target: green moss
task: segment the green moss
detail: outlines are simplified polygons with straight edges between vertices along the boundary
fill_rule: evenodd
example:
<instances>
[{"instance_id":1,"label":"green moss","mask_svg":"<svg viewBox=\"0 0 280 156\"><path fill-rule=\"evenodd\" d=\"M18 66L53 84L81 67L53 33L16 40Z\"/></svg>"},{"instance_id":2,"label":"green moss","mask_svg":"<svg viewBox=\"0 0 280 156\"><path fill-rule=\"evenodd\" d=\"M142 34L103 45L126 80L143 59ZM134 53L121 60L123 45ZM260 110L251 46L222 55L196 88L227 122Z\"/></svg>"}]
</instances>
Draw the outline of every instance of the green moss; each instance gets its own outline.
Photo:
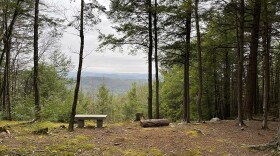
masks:
<instances>
[{"instance_id":1,"label":"green moss","mask_svg":"<svg viewBox=\"0 0 280 156\"><path fill-rule=\"evenodd\" d=\"M194 137L198 137L198 131L192 130L188 131L185 133L192 138Z\"/></svg>"},{"instance_id":2,"label":"green moss","mask_svg":"<svg viewBox=\"0 0 280 156\"><path fill-rule=\"evenodd\" d=\"M164 154L158 149L154 147L152 148L150 148L148 152L150 156L151 155L156 156L160 156Z\"/></svg>"},{"instance_id":3,"label":"green moss","mask_svg":"<svg viewBox=\"0 0 280 156\"><path fill-rule=\"evenodd\" d=\"M112 155L116 155L118 153L122 154L123 153L121 149L116 147L107 147L103 148L105 147L101 148L105 150L104 151L103 155L109 155L107 156Z\"/></svg>"},{"instance_id":4,"label":"green moss","mask_svg":"<svg viewBox=\"0 0 280 156\"><path fill-rule=\"evenodd\" d=\"M76 153L79 149L86 150L90 150L94 148L95 146L95 144L89 143L87 143L87 140L89 140L93 137L89 136L80 135L75 137L71 139L65 139L58 143L51 146L46 147L46 150L50 150L51 152L56 153L59 155L64 155L66 154L71 155Z\"/></svg>"},{"instance_id":5,"label":"green moss","mask_svg":"<svg viewBox=\"0 0 280 156\"><path fill-rule=\"evenodd\" d=\"M35 130L44 128L48 128L49 130L49 131L55 128L57 128L62 124L58 123L55 123L47 121L45 121L41 122L35 123L31 125L32 130Z\"/></svg>"},{"instance_id":6,"label":"green moss","mask_svg":"<svg viewBox=\"0 0 280 156\"><path fill-rule=\"evenodd\" d=\"M145 154L143 151L145 150L140 150L142 151L135 149L127 149L129 150L124 150L123 153L123 155L128 156L143 156L147 155L145 151Z\"/></svg>"},{"instance_id":7,"label":"green moss","mask_svg":"<svg viewBox=\"0 0 280 156\"><path fill-rule=\"evenodd\" d=\"M84 144L80 147L82 147L82 149L87 150L92 150L95 146L95 144Z\"/></svg>"},{"instance_id":8,"label":"green moss","mask_svg":"<svg viewBox=\"0 0 280 156\"><path fill-rule=\"evenodd\" d=\"M5 155L8 150L7 146L3 145L0 145L0 155Z\"/></svg>"},{"instance_id":9,"label":"green moss","mask_svg":"<svg viewBox=\"0 0 280 156\"><path fill-rule=\"evenodd\" d=\"M198 150L187 150L183 152L182 155L185 156L201 156L202 155L200 151Z\"/></svg>"}]
</instances>

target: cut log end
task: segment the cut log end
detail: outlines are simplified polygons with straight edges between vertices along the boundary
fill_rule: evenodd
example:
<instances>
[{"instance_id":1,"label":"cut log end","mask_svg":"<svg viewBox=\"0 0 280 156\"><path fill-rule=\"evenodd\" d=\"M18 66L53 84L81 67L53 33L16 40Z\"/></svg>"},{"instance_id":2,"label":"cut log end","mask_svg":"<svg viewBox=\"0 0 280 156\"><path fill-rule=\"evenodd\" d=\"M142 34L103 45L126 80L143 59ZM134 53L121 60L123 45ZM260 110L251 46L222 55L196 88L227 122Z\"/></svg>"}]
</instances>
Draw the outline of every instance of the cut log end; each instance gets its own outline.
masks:
<instances>
[{"instance_id":1,"label":"cut log end","mask_svg":"<svg viewBox=\"0 0 280 156\"><path fill-rule=\"evenodd\" d=\"M166 119L150 119L148 120L142 120L140 121L140 125L145 128L146 127L156 127L167 126L169 125L169 121Z\"/></svg>"}]
</instances>

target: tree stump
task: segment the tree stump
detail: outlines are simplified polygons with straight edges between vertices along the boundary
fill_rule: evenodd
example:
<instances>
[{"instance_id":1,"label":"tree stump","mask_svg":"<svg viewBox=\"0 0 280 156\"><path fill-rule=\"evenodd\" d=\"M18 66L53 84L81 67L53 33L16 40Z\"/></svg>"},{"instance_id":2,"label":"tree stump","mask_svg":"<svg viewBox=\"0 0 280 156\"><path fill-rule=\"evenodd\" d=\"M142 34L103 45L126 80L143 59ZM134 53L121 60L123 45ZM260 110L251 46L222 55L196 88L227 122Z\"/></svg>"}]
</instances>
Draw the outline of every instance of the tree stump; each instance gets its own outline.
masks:
<instances>
[{"instance_id":1,"label":"tree stump","mask_svg":"<svg viewBox=\"0 0 280 156\"><path fill-rule=\"evenodd\" d=\"M143 116L143 113L137 113L135 114L136 118L135 121L140 121Z\"/></svg>"},{"instance_id":2,"label":"tree stump","mask_svg":"<svg viewBox=\"0 0 280 156\"><path fill-rule=\"evenodd\" d=\"M143 127L156 127L167 126L169 125L169 121L166 119L151 119L147 120L142 120L140 121L140 125Z\"/></svg>"}]
</instances>

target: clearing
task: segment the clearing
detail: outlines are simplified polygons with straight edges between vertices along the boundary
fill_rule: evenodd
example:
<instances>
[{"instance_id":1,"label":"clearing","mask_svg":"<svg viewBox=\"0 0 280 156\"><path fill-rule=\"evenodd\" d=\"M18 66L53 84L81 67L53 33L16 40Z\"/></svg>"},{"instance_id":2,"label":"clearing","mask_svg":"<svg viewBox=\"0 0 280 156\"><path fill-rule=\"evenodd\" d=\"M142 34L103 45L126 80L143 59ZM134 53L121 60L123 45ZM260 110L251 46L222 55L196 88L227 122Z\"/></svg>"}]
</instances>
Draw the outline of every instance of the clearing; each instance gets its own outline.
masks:
<instances>
[{"instance_id":1,"label":"clearing","mask_svg":"<svg viewBox=\"0 0 280 156\"><path fill-rule=\"evenodd\" d=\"M27 124L20 122L1 121L0 126L7 125L10 135L3 132L0 135L0 155L54 155L77 155L81 156L100 155L129 155L144 155L169 155L189 156L208 155L252 155L256 156L273 155L278 155L272 148L264 151L249 150L245 145L255 145L270 142L276 135L278 122L269 122L270 130L265 131L260 129L261 125L261 121L245 121L247 126L243 129L236 125L236 121L230 120L226 120L214 123L207 122L203 124L172 124L166 127L150 128L143 128L139 126L139 122L134 122L115 124L107 124L105 120L105 128L94 128L95 123L90 121L85 124L90 126L83 128L76 128L74 132L69 132L64 127L68 124L58 123L44 122L32 124ZM35 134L32 132L44 128L48 128L48 134Z\"/></svg>"}]
</instances>

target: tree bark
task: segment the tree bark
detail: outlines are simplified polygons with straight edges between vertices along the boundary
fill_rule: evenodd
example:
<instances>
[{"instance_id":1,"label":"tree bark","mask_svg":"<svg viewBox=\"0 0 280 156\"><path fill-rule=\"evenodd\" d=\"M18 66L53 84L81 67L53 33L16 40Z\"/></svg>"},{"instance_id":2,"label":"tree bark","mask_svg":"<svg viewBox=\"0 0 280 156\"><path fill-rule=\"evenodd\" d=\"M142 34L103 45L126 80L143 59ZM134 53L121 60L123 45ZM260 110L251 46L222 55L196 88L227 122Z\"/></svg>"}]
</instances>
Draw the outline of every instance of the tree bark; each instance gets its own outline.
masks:
<instances>
[{"instance_id":1,"label":"tree bark","mask_svg":"<svg viewBox=\"0 0 280 156\"><path fill-rule=\"evenodd\" d=\"M247 75L247 83L246 104L247 110L246 108L247 119L252 120L253 118L252 114L253 110L253 106L256 106L257 97L256 96L256 90L257 74L257 57L258 51L259 31L259 26L261 7L261 0L255 0L255 3L253 15L253 21L252 25L253 27L251 33L250 51L249 58L249 63Z\"/></svg>"},{"instance_id":2,"label":"tree bark","mask_svg":"<svg viewBox=\"0 0 280 156\"><path fill-rule=\"evenodd\" d=\"M202 81L202 63L201 50L202 52L201 43L201 38L199 22L198 10L198 6L199 0L195 0L195 18L196 24L197 40L197 45L198 61L198 75L199 79L198 82L199 86L198 93L197 101L198 113L198 122L201 122L202 120L202 105L201 107L202 91L203 86Z\"/></svg>"},{"instance_id":3,"label":"tree bark","mask_svg":"<svg viewBox=\"0 0 280 156\"><path fill-rule=\"evenodd\" d=\"M243 118L243 80L242 82L243 75L243 71L244 53L244 15L245 11L244 6L244 0L240 0L240 9L239 15L240 13L240 19L238 20L238 15L236 21L241 21L240 22L239 31L238 30L238 24L237 27L237 34L238 52L238 81L237 79L238 87L238 124L239 126L243 126L244 125Z\"/></svg>"},{"instance_id":4,"label":"tree bark","mask_svg":"<svg viewBox=\"0 0 280 156\"><path fill-rule=\"evenodd\" d=\"M152 5L151 0L148 0L148 23L149 39L149 43L148 60L148 118L151 119L153 118L152 111L152 56L153 46L152 23L152 10L151 12Z\"/></svg>"},{"instance_id":5,"label":"tree bark","mask_svg":"<svg viewBox=\"0 0 280 156\"><path fill-rule=\"evenodd\" d=\"M81 75L83 60L84 42L84 0L81 0L81 4L80 19L80 41L81 41L80 45L79 62L77 76L76 85L75 89L73 102L72 107L72 111L70 117L69 125L68 130L70 131L74 131L74 118L76 114L76 110L78 99L80 84L81 79Z\"/></svg>"},{"instance_id":6,"label":"tree bark","mask_svg":"<svg viewBox=\"0 0 280 156\"><path fill-rule=\"evenodd\" d=\"M140 125L143 127L156 127L167 126L169 125L169 121L166 119L153 119L149 120L142 120L140 121Z\"/></svg>"},{"instance_id":7,"label":"tree bark","mask_svg":"<svg viewBox=\"0 0 280 156\"><path fill-rule=\"evenodd\" d=\"M40 100L39 83L39 68L38 61L39 63L38 50L38 42L39 34L38 30L39 24L39 0L35 0L35 10L34 27L34 74L33 81L35 97L35 120L40 120L41 118L41 109Z\"/></svg>"},{"instance_id":8,"label":"tree bark","mask_svg":"<svg viewBox=\"0 0 280 156\"><path fill-rule=\"evenodd\" d=\"M215 107L214 105L215 110L214 108L215 114L214 113L215 117L220 117L218 118L222 117L220 115L219 109L220 111L219 107L218 96L219 92L217 77L217 69L216 60L217 62L216 57L216 52L214 52L212 56L213 71L214 79L214 99Z\"/></svg>"},{"instance_id":9,"label":"tree bark","mask_svg":"<svg viewBox=\"0 0 280 156\"><path fill-rule=\"evenodd\" d=\"M4 49L3 52L5 53L6 57L5 69L4 76L4 80L3 87L4 85L3 92L3 103L2 108L3 106L3 111L7 110L7 115L9 120L13 119L12 118L11 113L10 93L10 58L11 42L13 30L16 20L19 14L19 11L22 0L18 0L16 3L14 12L10 23L8 24L7 10L5 11L4 16L4 20L5 24L4 29L5 29L3 41L4 45ZM7 7L4 9L8 9Z\"/></svg>"},{"instance_id":10,"label":"tree bark","mask_svg":"<svg viewBox=\"0 0 280 156\"><path fill-rule=\"evenodd\" d=\"M269 95L270 85L270 75L269 52L269 47L270 43L269 30L268 18L267 1L265 1L264 4L264 29L263 45L264 53L263 67L264 77L264 88L263 99L264 97L263 104L263 118L262 129L268 129L268 125L267 121L268 113Z\"/></svg>"},{"instance_id":11,"label":"tree bark","mask_svg":"<svg viewBox=\"0 0 280 156\"><path fill-rule=\"evenodd\" d=\"M8 40L8 43L6 43L7 48L6 46L5 50L6 48L6 61L5 70L5 74L4 76L6 80L4 81L6 82L5 85L5 104L6 108L5 108L7 111L7 115L9 120L12 120L11 114L11 110L10 95L10 52L11 44L11 40Z\"/></svg>"},{"instance_id":12,"label":"tree bark","mask_svg":"<svg viewBox=\"0 0 280 156\"><path fill-rule=\"evenodd\" d=\"M154 5L155 5L154 10L154 33L155 37L154 38L155 42L154 40L155 48L155 55L154 53L155 61L155 71L156 87L156 100L155 98L156 106L156 117L154 118L158 119L160 118L159 109L160 102L159 99L159 73L158 56L158 36L157 19L157 0L155 0Z\"/></svg>"},{"instance_id":13,"label":"tree bark","mask_svg":"<svg viewBox=\"0 0 280 156\"><path fill-rule=\"evenodd\" d=\"M226 49L225 54L225 61L224 78L224 101L223 99L224 103L224 108L223 113L224 111L223 115L225 119L226 118L230 117L230 110L231 112L230 103L230 71L229 67L230 69L229 60L229 53Z\"/></svg>"},{"instance_id":14,"label":"tree bark","mask_svg":"<svg viewBox=\"0 0 280 156\"><path fill-rule=\"evenodd\" d=\"M189 10L189 12L187 14L185 26L186 30L186 46L184 58L184 94L183 98L184 103L183 112L183 120L188 123L190 123L190 106L189 89L189 65L190 47L190 42L191 24L191 10Z\"/></svg>"}]
</instances>

